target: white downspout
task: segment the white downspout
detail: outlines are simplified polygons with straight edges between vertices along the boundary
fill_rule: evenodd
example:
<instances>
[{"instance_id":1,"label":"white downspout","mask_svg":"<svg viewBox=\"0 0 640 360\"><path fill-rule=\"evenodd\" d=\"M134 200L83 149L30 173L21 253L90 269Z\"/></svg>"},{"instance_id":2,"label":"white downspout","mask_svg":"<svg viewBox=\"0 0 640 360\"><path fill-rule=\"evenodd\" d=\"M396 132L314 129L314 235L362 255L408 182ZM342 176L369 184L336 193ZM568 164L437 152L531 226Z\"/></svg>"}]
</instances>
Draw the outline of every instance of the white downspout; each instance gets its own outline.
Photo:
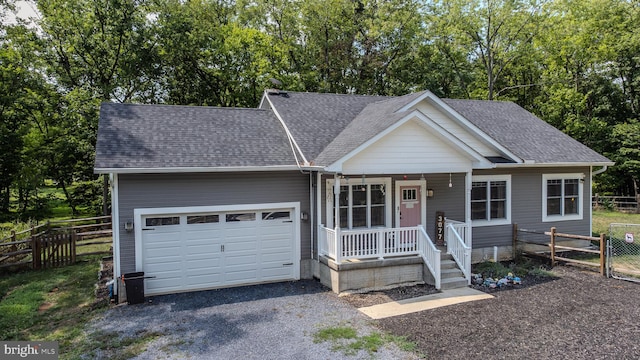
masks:
<instances>
[{"instance_id":1,"label":"white downspout","mask_svg":"<svg viewBox=\"0 0 640 360\"><path fill-rule=\"evenodd\" d=\"M112 207L111 211L112 221L112 236L113 258L113 263L114 289L114 295L118 296L118 280L121 276L120 261L120 250L119 243L120 245L119 233L120 229L119 214L118 174L111 173L109 177L111 184L111 201Z\"/></svg>"},{"instance_id":2,"label":"white downspout","mask_svg":"<svg viewBox=\"0 0 640 360\"><path fill-rule=\"evenodd\" d=\"M596 175L600 174L604 172L608 169L608 165L604 165L602 168L595 171L593 171L593 166L590 167L589 199L589 203L590 223L590 234L593 234L593 206L592 202L593 196L593 176Z\"/></svg>"}]
</instances>

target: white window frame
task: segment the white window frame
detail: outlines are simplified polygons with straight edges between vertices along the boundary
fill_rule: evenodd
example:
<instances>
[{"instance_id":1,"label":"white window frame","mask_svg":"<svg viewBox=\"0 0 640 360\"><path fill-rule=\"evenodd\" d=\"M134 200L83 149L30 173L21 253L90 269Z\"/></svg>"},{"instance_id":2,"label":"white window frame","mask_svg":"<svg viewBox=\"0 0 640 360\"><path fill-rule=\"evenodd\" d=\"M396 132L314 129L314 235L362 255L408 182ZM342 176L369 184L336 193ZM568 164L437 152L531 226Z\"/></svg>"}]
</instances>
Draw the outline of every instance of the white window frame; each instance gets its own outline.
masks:
<instances>
[{"instance_id":1,"label":"white window frame","mask_svg":"<svg viewBox=\"0 0 640 360\"><path fill-rule=\"evenodd\" d=\"M385 191L385 226L374 226L384 228L391 227L392 219L392 205L391 198L392 194L391 182L391 178L364 178L364 185L384 185ZM328 228L334 228L334 223L333 219L334 215L334 195L333 193L334 179L327 179L326 184L326 192L327 196L326 207L326 220ZM363 181L361 177L354 176L353 178L345 178L340 180L340 186L358 186L363 185ZM367 222L370 223L371 209L370 197L367 202ZM352 219L349 217L347 230L352 228ZM349 208L352 208L352 197L349 197ZM364 228L371 228L370 225ZM360 227L354 229L364 229Z\"/></svg>"},{"instance_id":2,"label":"white window frame","mask_svg":"<svg viewBox=\"0 0 640 360\"><path fill-rule=\"evenodd\" d=\"M505 218L484 220L472 220L472 227L477 227L503 225L511 224L511 204L512 200L511 191L511 175L485 175L481 176L472 176L472 182L487 182L487 211L490 215L491 208L490 189L490 182L495 181L505 181L506 183ZM470 198L468 206L471 207L471 200Z\"/></svg>"},{"instance_id":3,"label":"white window frame","mask_svg":"<svg viewBox=\"0 0 640 360\"><path fill-rule=\"evenodd\" d=\"M583 220L584 182L584 174L580 173L564 173L560 174L542 174L542 221L545 222L562 221L579 220ZM562 180L561 193L561 199L560 203L562 215L547 215L547 180ZM564 215L564 202L565 198L564 193L564 180L578 180L578 197L580 202L578 205L578 214L574 214Z\"/></svg>"}]
</instances>

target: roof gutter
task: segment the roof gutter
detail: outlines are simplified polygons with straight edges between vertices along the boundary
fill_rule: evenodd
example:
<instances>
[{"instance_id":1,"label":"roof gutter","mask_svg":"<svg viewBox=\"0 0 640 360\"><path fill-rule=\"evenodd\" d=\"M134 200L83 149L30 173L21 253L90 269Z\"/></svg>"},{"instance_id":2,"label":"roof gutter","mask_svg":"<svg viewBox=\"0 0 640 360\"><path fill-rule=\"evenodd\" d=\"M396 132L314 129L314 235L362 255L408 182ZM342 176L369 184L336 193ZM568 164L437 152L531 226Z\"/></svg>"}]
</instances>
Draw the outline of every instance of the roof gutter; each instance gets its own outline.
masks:
<instances>
[{"instance_id":1,"label":"roof gutter","mask_svg":"<svg viewBox=\"0 0 640 360\"><path fill-rule=\"evenodd\" d=\"M526 162L524 163L496 163L496 168L530 168L553 167L567 167L590 166L603 166L606 170L606 167L615 164L612 162L573 162L551 163L542 163Z\"/></svg>"},{"instance_id":2,"label":"roof gutter","mask_svg":"<svg viewBox=\"0 0 640 360\"><path fill-rule=\"evenodd\" d=\"M603 167L602 168L595 171L592 171L592 175L596 175L600 174L604 172L608 169L608 165L603 165Z\"/></svg>"},{"instance_id":3,"label":"roof gutter","mask_svg":"<svg viewBox=\"0 0 640 360\"><path fill-rule=\"evenodd\" d=\"M313 166L285 165L280 165L276 166L246 166L224 167L189 167L151 168L95 168L93 173L100 174L149 174L172 173L212 173L235 172L258 172L281 171L296 171L301 169L306 170L318 171L324 169L323 167Z\"/></svg>"}]
</instances>

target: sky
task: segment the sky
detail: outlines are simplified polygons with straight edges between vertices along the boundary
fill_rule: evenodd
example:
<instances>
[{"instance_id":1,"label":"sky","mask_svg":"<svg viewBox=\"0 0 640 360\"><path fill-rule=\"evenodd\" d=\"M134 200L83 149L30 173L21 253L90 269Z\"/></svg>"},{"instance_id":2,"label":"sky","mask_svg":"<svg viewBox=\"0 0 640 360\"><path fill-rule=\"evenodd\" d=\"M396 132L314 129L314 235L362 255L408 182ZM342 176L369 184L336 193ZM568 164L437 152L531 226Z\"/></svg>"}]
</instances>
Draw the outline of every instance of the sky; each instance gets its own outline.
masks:
<instances>
[{"instance_id":1,"label":"sky","mask_svg":"<svg viewBox=\"0 0 640 360\"><path fill-rule=\"evenodd\" d=\"M18 11L16 16L25 20L31 17L38 17L38 14L36 6L34 2L26 1L16 1L15 4ZM13 14L9 13L7 16L8 23L15 23L16 18Z\"/></svg>"}]
</instances>

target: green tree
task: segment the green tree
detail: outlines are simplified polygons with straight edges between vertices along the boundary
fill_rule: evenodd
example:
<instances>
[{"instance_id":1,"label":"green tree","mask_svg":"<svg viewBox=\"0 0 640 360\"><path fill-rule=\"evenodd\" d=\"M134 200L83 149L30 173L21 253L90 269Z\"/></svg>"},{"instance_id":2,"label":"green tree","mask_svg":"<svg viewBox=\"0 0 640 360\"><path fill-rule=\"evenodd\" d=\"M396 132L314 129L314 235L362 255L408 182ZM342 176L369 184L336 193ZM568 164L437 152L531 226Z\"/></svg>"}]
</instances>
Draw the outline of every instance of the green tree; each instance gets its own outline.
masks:
<instances>
[{"instance_id":1,"label":"green tree","mask_svg":"<svg viewBox=\"0 0 640 360\"><path fill-rule=\"evenodd\" d=\"M468 92L470 97L493 99L505 90L537 86L526 78L510 79L525 81L524 83L509 82L505 78L509 70L532 53L534 39L538 35L542 9L538 0L455 0L453 1L434 1L427 8L429 32L451 66L455 70L463 85L471 88ZM466 81L465 66L473 63L478 70L474 77L474 84Z\"/></svg>"}]
</instances>

